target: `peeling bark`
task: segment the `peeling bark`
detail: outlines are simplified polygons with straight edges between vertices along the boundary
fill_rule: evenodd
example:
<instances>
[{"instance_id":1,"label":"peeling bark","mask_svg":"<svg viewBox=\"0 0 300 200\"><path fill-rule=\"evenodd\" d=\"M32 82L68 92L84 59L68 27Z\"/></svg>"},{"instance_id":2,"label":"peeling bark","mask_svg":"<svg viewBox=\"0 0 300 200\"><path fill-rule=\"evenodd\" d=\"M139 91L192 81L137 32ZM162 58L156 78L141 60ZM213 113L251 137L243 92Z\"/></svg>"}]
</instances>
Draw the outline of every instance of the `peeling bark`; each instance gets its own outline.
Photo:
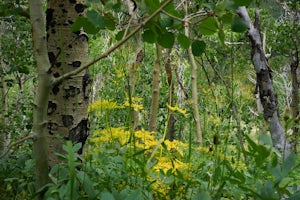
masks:
<instances>
[{"instance_id":1,"label":"peeling bark","mask_svg":"<svg viewBox=\"0 0 300 200\"><path fill-rule=\"evenodd\" d=\"M53 86L51 90L48 105L48 126L49 152L49 165L51 167L59 162L55 152L63 153L62 147L66 140L70 140L74 143L80 143L84 144L88 134L88 115L87 111L89 100L90 84L91 82L88 71L85 70L76 75L65 80L61 83ZM88 37L83 31L72 32L71 27L77 17L85 14L84 0L69 1L59 0L48 0L48 7L46 14L47 24L46 24L48 48L48 54L51 65L48 74L54 78L58 78L67 73L73 71L86 63L88 56ZM81 154L82 148L79 152Z\"/></svg>"},{"instance_id":2,"label":"peeling bark","mask_svg":"<svg viewBox=\"0 0 300 200\"><path fill-rule=\"evenodd\" d=\"M263 47L260 30L259 13L258 9L255 14L255 19L254 23L252 23L245 7L240 7L237 11L240 17L244 19L248 26L247 36L249 37L251 44L252 51L251 52L251 58L256 72L257 84L259 90L259 94L261 102L263 107L264 119L269 123L271 136L273 142L273 146L282 152L286 157L290 150L290 145L287 143L284 131L278 117L277 104L278 104L275 92L272 83L272 79L271 70L269 67L268 63Z\"/></svg>"}]
</instances>

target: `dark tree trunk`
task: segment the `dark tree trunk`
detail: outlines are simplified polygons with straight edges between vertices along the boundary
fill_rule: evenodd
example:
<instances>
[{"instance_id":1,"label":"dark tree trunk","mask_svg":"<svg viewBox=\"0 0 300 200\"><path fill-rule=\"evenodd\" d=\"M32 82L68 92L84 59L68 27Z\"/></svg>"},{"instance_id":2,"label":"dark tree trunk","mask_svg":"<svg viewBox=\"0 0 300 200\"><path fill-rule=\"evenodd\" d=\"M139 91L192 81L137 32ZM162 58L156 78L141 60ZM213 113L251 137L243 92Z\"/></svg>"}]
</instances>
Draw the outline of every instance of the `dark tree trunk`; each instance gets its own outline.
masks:
<instances>
[{"instance_id":1,"label":"dark tree trunk","mask_svg":"<svg viewBox=\"0 0 300 200\"><path fill-rule=\"evenodd\" d=\"M273 143L274 147L280 150L286 156L290 151L290 144L287 143L284 131L278 117L277 104L278 104L275 92L272 83L272 79L271 70L269 67L263 48L261 35L260 31L259 12L260 11L256 11L255 15L255 19L254 23L252 23L245 7L240 7L237 11L240 17L244 19L248 26L247 34L250 40L252 49L251 53L251 57L256 73L257 83L259 90L259 94L260 98L263 108L264 115L264 119L269 123L271 136Z\"/></svg>"}]
</instances>

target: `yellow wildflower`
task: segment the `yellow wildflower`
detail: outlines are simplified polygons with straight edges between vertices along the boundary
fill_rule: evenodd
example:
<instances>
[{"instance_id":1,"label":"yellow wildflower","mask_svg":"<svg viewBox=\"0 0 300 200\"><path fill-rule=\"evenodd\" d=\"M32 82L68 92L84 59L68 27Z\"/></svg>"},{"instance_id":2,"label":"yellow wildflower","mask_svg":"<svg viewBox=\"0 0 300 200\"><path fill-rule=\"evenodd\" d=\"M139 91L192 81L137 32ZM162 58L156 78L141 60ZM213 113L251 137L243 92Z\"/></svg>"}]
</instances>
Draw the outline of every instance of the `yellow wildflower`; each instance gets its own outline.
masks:
<instances>
[{"instance_id":1,"label":"yellow wildflower","mask_svg":"<svg viewBox=\"0 0 300 200\"><path fill-rule=\"evenodd\" d=\"M167 107L170 111L175 112L177 111L178 112L182 114L183 115L185 116L183 117L187 117L188 115L186 112L186 110L178 107L177 105L174 107L168 104L167 103Z\"/></svg>"},{"instance_id":2,"label":"yellow wildflower","mask_svg":"<svg viewBox=\"0 0 300 200\"><path fill-rule=\"evenodd\" d=\"M137 97L133 97L131 98L131 102L130 102L128 97L126 97L125 103L122 105L126 107L131 107L136 111L142 111L144 110L143 105L140 104L140 102L144 99Z\"/></svg>"},{"instance_id":3,"label":"yellow wildflower","mask_svg":"<svg viewBox=\"0 0 300 200\"><path fill-rule=\"evenodd\" d=\"M91 142L95 143L96 145L100 145L105 142L109 142L112 141L117 140L123 145L127 142L130 135L129 131L127 131L124 127L120 127L114 128L111 127L106 129L94 131L93 136L92 134Z\"/></svg>"},{"instance_id":4,"label":"yellow wildflower","mask_svg":"<svg viewBox=\"0 0 300 200\"><path fill-rule=\"evenodd\" d=\"M90 112L100 110L108 110L122 108L122 106L117 105L117 103L113 101L108 100L104 100L100 101L98 100L93 103L89 105L88 110Z\"/></svg>"},{"instance_id":5,"label":"yellow wildflower","mask_svg":"<svg viewBox=\"0 0 300 200\"><path fill-rule=\"evenodd\" d=\"M183 147L187 147L188 145L177 140L174 140L172 141L167 140L163 142L166 144L166 145L169 152L174 152L174 151L178 152L181 156L184 156L184 154L181 148Z\"/></svg>"},{"instance_id":6,"label":"yellow wildflower","mask_svg":"<svg viewBox=\"0 0 300 200\"><path fill-rule=\"evenodd\" d=\"M124 76L124 72L120 70L116 69L116 72L117 78L122 78Z\"/></svg>"},{"instance_id":7,"label":"yellow wildflower","mask_svg":"<svg viewBox=\"0 0 300 200\"><path fill-rule=\"evenodd\" d=\"M187 168L187 164L182 162L177 159L175 159L171 160L170 158L166 157L158 157L160 158L155 158L157 159L157 163L153 168L154 170L159 171L161 168L165 173L169 170L172 169L173 172L176 172L176 168L178 170L182 170Z\"/></svg>"}]
</instances>

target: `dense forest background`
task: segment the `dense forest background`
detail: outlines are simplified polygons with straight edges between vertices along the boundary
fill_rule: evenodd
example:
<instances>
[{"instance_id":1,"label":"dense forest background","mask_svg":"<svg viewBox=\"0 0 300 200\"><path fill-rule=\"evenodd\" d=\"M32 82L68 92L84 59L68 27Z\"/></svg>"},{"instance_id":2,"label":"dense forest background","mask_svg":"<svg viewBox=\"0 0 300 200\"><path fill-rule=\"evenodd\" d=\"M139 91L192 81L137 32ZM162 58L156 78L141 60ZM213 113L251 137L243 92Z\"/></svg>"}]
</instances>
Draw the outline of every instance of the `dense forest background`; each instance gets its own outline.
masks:
<instances>
[{"instance_id":1,"label":"dense forest background","mask_svg":"<svg viewBox=\"0 0 300 200\"><path fill-rule=\"evenodd\" d=\"M0 76L1 80L0 155L0 169L1 199L203 199L300 199L299 120L299 68L300 2L296 0L165 0L86 0L0 0Z\"/></svg>"}]
</instances>

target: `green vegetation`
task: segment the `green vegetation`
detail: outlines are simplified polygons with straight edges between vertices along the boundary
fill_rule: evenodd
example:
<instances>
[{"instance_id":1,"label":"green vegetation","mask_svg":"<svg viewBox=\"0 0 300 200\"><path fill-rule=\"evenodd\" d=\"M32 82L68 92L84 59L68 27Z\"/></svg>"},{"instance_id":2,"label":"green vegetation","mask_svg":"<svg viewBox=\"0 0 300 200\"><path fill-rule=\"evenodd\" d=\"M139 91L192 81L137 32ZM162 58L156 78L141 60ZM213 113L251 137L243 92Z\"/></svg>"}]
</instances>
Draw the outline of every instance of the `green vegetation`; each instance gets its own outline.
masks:
<instances>
[{"instance_id":1,"label":"green vegetation","mask_svg":"<svg viewBox=\"0 0 300 200\"><path fill-rule=\"evenodd\" d=\"M291 65L295 60L291 55L298 55L299 42L300 6L299 1L243 1L239 0L209 1L174 1L165 8L161 8L164 1L154 0L134 1L138 9L130 8L132 1L103 1L91 0L86 3L87 14L77 17L71 28L73 32L85 31L89 36L89 60L80 65L95 62L88 68L91 79L91 89L82 89L89 94L89 105L87 110L89 117L89 135L86 141L73 142L71 133L67 138L61 133L54 135L64 146L55 146L59 160L54 166L49 167L49 181L41 187L36 182L38 175L33 148L37 140L37 135L32 135L33 122L35 118L34 110L37 106L35 100L41 70L34 62L30 24L27 1L4 1L0 2L0 73L1 79L0 156L0 199L31 199L64 200L99 199L103 200L170 199L212 200L217 199L259 199L263 200L300 199L299 112L298 87L295 88ZM246 6L252 21L257 8L261 9L260 20L263 47L272 71L272 81L278 103L276 107L286 139L292 150L286 156L280 148L273 145L272 131L269 126L270 118L266 118L259 102L257 76L251 58L253 51L246 35L249 25L235 10L240 6ZM150 117L154 108L153 95L158 94L156 122L156 130L152 131ZM198 107L202 140L199 144L195 112L195 103ZM159 91L154 91L155 79L159 85ZM77 106L73 106L74 115L79 115ZM135 23L135 16L131 12L137 12L139 21ZM194 88L197 92L198 102L194 101ZM197 69L192 74L194 57ZM45 121L44 129L49 128L50 121ZM62 85L71 78L60 80ZM76 103L80 98L74 94ZM124 41L134 31L134 35ZM192 86L196 79L196 89ZM71 126L68 120L63 123ZM150 16L159 10L156 16ZM146 25L141 23L149 19ZM112 50L107 55L107 48ZM47 99L49 115L50 107Z\"/></svg>"}]
</instances>

